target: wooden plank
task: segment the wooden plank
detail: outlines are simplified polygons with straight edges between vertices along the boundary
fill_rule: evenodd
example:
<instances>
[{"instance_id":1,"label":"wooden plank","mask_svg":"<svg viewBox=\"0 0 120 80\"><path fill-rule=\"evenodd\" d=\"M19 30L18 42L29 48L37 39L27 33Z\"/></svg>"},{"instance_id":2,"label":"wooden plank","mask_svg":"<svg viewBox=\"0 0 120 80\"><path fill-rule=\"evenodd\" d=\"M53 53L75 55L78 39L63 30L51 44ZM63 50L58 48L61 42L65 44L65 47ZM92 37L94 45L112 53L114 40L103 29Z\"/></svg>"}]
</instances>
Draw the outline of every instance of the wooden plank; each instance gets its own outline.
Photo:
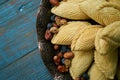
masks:
<instances>
[{"instance_id":1,"label":"wooden plank","mask_svg":"<svg viewBox=\"0 0 120 80\"><path fill-rule=\"evenodd\" d=\"M39 6L40 0L9 0L5 3L0 5L0 69L2 69L3 68L17 59L23 56L37 47L37 43L36 30L36 16L37 10Z\"/></svg>"},{"instance_id":2,"label":"wooden plank","mask_svg":"<svg viewBox=\"0 0 120 80\"><path fill-rule=\"evenodd\" d=\"M9 1L10 0L0 0L0 5L1 5Z\"/></svg>"},{"instance_id":3,"label":"wooden plank","mask_svg":"<svg viewBox=\"0 0 120 80\"><path fill-rule=\"evenodd\" d=\"M13 63L7 67L1 70L0 71L0 80L53 80L53 78L48 71L43 63L43 62L42 60L39 52L37 48L36 50L35 50L32 52L26 55Z\"/></svg>"}]
</instances>

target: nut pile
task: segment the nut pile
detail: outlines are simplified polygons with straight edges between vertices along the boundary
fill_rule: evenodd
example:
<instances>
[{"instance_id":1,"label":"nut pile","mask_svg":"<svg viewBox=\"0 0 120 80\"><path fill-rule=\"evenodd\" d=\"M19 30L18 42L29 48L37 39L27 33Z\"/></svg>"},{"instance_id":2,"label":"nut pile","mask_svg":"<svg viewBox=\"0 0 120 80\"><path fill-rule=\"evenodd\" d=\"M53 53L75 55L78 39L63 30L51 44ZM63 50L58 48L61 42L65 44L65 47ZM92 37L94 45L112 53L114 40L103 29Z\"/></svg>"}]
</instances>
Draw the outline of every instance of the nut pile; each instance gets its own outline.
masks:
<instances>
[{"instance_id":1,"label":"nut pile","mask_svg":"<svg viewBox=\"0 0 120 80\"><path fill-rule=\"evenodd\" d=\"M45 35L45 39L47 40L51 40L54 34L58 32L58 28L62 25L63 25L67 24L67 20L58 16L54 15L51 16L51 21L53 21L47 24L47 29Z\"/></svg>"},{"instance_id":2,"label":"nut pile","mask_svg":"<svg viewBox=\"0 0 120 80\"><path fill-rule=\"evenodd\" d=\"M64 45L62 45L54 44L54 49L56 53L54 57L53 58L54 62L57 66L57 69L58 71L63 73L64 72L68 72L70 64L71 64L71 60L70 62L71 58L75 57L74 56L73 52L72 54L69 44L68 46ZM54 15L52 15L50 19L51 19L51 22L47 24L47 29L45 35L45 39L50 41L52 39L53 35L57 33L58 32L58 28L60 28L60 26L67 24L67 20L58 16Z\"/></svg>"}]
</instances>

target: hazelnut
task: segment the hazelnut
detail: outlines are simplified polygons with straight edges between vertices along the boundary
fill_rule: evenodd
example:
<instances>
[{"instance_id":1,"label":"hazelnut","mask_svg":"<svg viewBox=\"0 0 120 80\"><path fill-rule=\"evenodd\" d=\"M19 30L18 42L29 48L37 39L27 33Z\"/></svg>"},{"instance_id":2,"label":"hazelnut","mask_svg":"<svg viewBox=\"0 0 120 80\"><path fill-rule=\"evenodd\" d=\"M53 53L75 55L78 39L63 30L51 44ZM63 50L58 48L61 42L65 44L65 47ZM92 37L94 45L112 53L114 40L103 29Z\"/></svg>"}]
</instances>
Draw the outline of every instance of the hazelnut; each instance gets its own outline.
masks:
<instances>
[{"instance_id":1,"label":"hazelnut","mask_svg":"<svg viewBox=\"0 0 120 80\"><path fill-rule=\"evenodd\" d=\"M67 24L67 20L58 16L56 16L55 19L56 24L59 26L66 24Z\"/></svg>"},{"instance_id":2,"label":"hazelnut","mask_svg":"<svg viewBox=\"0 0 120 80\"><path fill-rule=\"evenodd\" d=\"M62 72L67 72L69 70L63 65L58 65L57 69L58 71L64 73Z\"/></svg>"},{"instance_id":3,"label":"hazelnut","mask_svg":"<svg viewBox=\"0 0 120 80\"><path fill-rule=\"evenodd\" d=\"M51 27L50 30L51 33L58 33L58 28L54 27Z\"/></svg>"},{"instance_id":4,"label":"hazelnut","mask_svg":"<svg viewBox=\"0 0 120 80\"><path fill-rule=\"evenodd\" d=\"M57 16L56 15L55 20L56 24L59 26L61 26L60 19L61 21L61 17Z\"/></svg>"},{"instance_id":5,"label":"hazelnut","mask_svg":"<svg viewBox=\"0 0 120 80\"><path fill-rule=\"evenodd\" d=\"M59 1L57 0L49 0L50 3L54 6L58 6L59 5Z\"/></svg>"},{"instance_id":6,"label":"hazelnut","mask_svg":"<svg viewBox=\"0 0 120 80\"><path fill-rule=\"evenodd\" d=\"M70 67L71 63L72 62L68 59L66 59L65 58L64 63L66 67Z\"/></svg>"},{"instance_id":7,"label":"hazelnut","mask_svg":"<svg viewBox=\"0 0 120 80\"><path fill-rule=\"evenodd\" d=\"M52 26L58 28L60 27L55 23L53 23Z\"/></svg>"},{"instance_id":8,"label":"hazelnut","mask_svg":"<svg viewBox=\"0 0 120 80\"><path fill-rule=\"evenodd\" d=\"M73 58L74 57L74 53L72 52L65 52L63 56L65 58Z\"/></svg>"},{"instance_id":9,"label":"hazelnut","mask_svg":"<svg viewBox=\"0 0 120 80\"><path fill-rule=\"evenodd\" d=\"M65 19L61 19L60 22L61 25L67 24L67 20Z\"/></svg>"},{"instance_id":10,"label":"hazelnut","mask_svg":"<svg viewBox=\"0 0 120 80\"><path fill-rule=\"evenodd\" d=\"M56 65L59 65L60 61L60 57L56 56L54 56L53 59Z\"/></svg>"},{"instance_id":11,"label":"hazelnut","mask_svg":"<svg viewBox=\"0 0 120 80\"><path fill-rule=\"evenodd\" d=\"M55 22L57 20L61 20L61 17L60 16L56 16L55 18Z\"/></svg>"},{"instance_id":12,"label":"hazelnut","mask_svg":"<svg viewBox=\"0 0 120 80\"><path fill-rule=\"evenodd\" d=\"M50 31L51 30L46 30L45 35L45 39L47 40L51 40L53 36Z\"/></svg>"},{"instance_id":13,"label":"hazelnut","mask_svg":"<svg viewBox=\"0 0 120 80\"><path fill-rule=\"evenodd\" d=\"M58 50L59 49L59 45L55 44L54 46L54 50Z\"/></svg>"}]
</instances>

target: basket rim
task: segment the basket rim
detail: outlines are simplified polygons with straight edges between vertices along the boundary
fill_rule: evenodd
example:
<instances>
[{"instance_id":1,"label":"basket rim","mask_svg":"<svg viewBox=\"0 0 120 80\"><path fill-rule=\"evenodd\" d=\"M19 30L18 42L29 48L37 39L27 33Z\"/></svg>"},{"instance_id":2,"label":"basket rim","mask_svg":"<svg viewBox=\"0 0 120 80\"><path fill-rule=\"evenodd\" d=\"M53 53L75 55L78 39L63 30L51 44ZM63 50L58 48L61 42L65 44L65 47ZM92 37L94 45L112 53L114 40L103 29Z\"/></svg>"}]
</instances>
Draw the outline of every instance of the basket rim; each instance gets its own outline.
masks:
<instances>
[{"instance_id":1,"label":"basket rim","mask_svg":"<svg viewBox=\"0 0 120 80\"><path fill-rule=\"evenodd\" d=\"M46 26L49 21L50 23L50 18L51 14L50 12L51 6L49 2L49 0L41 0L41 3L37 12L36 26L37 40L38 44L38 48L40 52L42 59L46 67L46 70L47 68L50 73L52 77L53 76L55 79L57 73L57 76L62 76L60 77L65 78L61 80L72 80L72 79L69 73L62 73L62 74L55 69L57 69L55 64L53 60L52 60L54 55L53 52L54 54L53 44L52 46L51 42L46 40L44 36L46 30Z\"/></svg>"}]
</instances>

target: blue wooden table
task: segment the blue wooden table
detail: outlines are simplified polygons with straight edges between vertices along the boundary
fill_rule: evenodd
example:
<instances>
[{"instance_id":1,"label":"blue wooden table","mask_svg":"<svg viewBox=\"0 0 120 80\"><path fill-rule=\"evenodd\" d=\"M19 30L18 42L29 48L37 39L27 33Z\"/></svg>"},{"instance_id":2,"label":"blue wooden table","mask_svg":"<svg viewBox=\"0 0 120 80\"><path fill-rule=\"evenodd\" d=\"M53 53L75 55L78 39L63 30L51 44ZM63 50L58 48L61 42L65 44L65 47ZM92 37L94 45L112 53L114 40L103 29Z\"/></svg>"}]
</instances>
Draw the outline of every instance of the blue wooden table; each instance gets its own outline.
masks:
<instances>
[{"instance_id":1,"label":"blue wooden table","mask_svg":"<svg viewBox=\"0 0 120 80\"><path fill-rule=\"evenodd\" d=\"M36 15L40 2L40 0L0 0L0 80L53 80L53 78L48 71L45 66L41 58L40 53L37 46L36 25Z\"/></svg>"}]
</instances>

